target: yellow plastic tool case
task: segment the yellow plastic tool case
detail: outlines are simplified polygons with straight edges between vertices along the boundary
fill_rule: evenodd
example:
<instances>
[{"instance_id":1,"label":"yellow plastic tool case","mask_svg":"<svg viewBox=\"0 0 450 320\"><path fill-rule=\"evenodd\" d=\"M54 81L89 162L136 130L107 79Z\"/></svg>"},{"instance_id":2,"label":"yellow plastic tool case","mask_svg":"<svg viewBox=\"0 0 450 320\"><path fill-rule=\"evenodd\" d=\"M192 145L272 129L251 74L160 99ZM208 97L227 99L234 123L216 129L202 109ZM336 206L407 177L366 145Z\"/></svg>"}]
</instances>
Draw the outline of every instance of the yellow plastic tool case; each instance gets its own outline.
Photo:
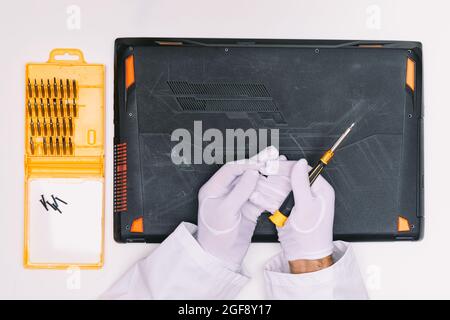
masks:
<instances>
[{"instance_id":1,"label":"yellow plastic tool case","mask_svg":"<svg viewBox=\"0 0 450 320\"><path fill-rule=\"evenodd\" d=\"M54 49L46 63L30 63L26 64L25 85L25 152L24 167L25 171L24 214L24 266L30 268L54 268L59 269L71 267L90 268L100 268L103 264L104 212L104 76L104 64L87 64L82 53L79 49Z\"/></svg>"}]
</instances>

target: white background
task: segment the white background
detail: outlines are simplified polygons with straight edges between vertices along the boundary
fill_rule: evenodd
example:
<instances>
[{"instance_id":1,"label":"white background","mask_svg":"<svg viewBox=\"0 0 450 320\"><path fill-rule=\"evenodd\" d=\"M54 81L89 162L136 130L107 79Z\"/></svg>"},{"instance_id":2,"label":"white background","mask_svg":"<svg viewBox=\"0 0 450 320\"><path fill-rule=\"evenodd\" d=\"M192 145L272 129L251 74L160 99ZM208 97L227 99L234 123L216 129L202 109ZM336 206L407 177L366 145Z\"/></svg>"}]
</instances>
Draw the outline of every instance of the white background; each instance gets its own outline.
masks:
<instances>
[{"instance_id":1,"label":"white background","mask_svg":"<svg viewBox=\"0 0 450 320\"><path fill-rule=\"evenodd\" d=\"M450 117L449 89L450 61L449 19L450 5L448 1L382 1L378 0L324 1L214 1L210 0L170 1L105 1L57 0L51 1L4 1L0 10L0 149L0 298L96 298L104 291L134 262L150 253L157 245L145 244L122 245L115 243L112 236L112 146L113 124L113 46L115 38L128 36L265 38L414 40L423 42L425 82L425 211L426 219L425 238L422 242L400 243L358 243L354 246L371 298L450 298L450 282L448 244L450 237L449 187L450 175L446 163L450 157L448 125ZM22 267L23 233L24 72L26 63L47 61L49 50L58 47L73 47L82 49L87 61L106 64L106 92L106 228L105 267L98 271L76 271L26 270ZM264 298L262 268L265 261L279 250L279 244L253 244L245 261L246 266L253 278L238 298ZM81 11L80 29L71 29L68 25L70 4L78 6Z\"/></svg>"}]
</instances>

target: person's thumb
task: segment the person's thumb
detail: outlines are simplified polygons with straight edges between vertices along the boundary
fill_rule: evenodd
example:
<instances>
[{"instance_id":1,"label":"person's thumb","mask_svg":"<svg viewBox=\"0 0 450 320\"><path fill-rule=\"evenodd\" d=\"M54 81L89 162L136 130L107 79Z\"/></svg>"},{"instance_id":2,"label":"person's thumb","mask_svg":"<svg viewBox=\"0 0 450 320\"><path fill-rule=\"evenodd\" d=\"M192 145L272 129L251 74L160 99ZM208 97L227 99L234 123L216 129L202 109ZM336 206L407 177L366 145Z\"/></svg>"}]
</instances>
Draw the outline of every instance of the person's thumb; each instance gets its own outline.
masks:
<instances>
[{"instance_id":1,"label":"person's thumb","mask_svg":"<svg viewBox=\"0 0 450 320\"><path fill-rule=\"evenodd\" d=\"M310 202L313 197L311 191L309 177L308 173L309 171L309 167L307 161L304 159L300 159L294 166L291 173L291 183L294 196L295 203L301 204L306 202Z\"/></svg>"}]
</instances>

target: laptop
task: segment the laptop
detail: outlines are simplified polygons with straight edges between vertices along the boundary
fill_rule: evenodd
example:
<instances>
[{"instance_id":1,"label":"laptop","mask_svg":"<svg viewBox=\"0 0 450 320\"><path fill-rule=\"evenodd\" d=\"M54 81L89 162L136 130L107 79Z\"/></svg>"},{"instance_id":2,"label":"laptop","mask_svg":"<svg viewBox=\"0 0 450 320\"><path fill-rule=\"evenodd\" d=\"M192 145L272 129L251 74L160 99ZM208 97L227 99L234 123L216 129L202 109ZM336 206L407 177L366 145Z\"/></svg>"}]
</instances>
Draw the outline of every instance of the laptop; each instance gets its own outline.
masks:
<instances>
[{"instance_id":1,"label":"laptop","mask_svg":"<svg viewBox=\"0 0 450 320\"><path fill-rule=\"evenodd\" d=\"M334 187L336 196L334 230L334 239L352 241L419 240L423 235L423 140L422 51L420 42L397 41L295 40L230 39L120 38L115 41L114 118L114 239L119 242L161 242L183 221L196 223L198 202L197 195L199 189L225 162L252 156L265 146L273 144L290 160L306 159L313 165L351 123L357 123L322 175ZM277 242L276 230L265 211L260 217L252 240L258 242Z\"/></svg>"}]
</instances>

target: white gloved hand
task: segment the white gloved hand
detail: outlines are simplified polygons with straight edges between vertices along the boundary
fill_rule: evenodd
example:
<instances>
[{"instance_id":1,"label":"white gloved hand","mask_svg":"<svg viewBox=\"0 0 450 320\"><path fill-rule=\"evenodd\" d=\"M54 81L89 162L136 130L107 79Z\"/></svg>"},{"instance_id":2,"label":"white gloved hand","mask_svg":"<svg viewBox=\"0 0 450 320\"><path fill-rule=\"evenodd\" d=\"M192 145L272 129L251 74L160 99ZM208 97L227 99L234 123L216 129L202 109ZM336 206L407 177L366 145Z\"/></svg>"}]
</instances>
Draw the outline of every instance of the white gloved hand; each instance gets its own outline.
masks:
<instances>
[{"instance_id":1,"label":"white gloved hand","mask_svg":"<svg viewBox=\"0 0 450 320\"><path fill-rule=\"evenodd\" d=\"M283 154L274 160L268 160L265 164L259 171L262 174L259 179L256 189L251 195L249 200L254 206L258 207L259 212L267 211L271 213L276 212L292 189L290 180L290 176L292 168L295 165L296 161L289 161Z\"/></svg>"},{"instance_id":2,"label":"white gloved hand","mask_svg":"<svg viewBox=\"0 0 450 320\"><path fill-rule=\"evenodd\" d=\"M228 163L221 167L199 191L198 230L197 240L204 250L228 264L231 269L238 270L250 244L258 217L266 209L257 201L250 203L249 198L253 192L258 191L256 196L273 200L266 201L270 207L276 207L277 203L284 199L283 195L273 196L271 189L266 186L271 185L266 178L259 174L258 170L265 167L267 161L278 159L278 150L273 147L269 147L250 159L232 162ZM289 188L285 180L283 186Z\"/></svg>"},{"instance_id":3,"label":"white gloved hand","mask_svg":"<svg viewBox=\"0 0 450 320\"><path fill-rule=\"evenodd\" d=\"M286 258L290 261L301 259L311 260L323 258L332 254L333 246L333 228L335 197L334 190L330 184L320 175L310 187L308 174L310 169L307 163L303 158L292 167L291 178L292 189L294 194L295 204L289 217L283 227L277 228L278 232L278 237Z\"/></svg>"}]
</instances>

